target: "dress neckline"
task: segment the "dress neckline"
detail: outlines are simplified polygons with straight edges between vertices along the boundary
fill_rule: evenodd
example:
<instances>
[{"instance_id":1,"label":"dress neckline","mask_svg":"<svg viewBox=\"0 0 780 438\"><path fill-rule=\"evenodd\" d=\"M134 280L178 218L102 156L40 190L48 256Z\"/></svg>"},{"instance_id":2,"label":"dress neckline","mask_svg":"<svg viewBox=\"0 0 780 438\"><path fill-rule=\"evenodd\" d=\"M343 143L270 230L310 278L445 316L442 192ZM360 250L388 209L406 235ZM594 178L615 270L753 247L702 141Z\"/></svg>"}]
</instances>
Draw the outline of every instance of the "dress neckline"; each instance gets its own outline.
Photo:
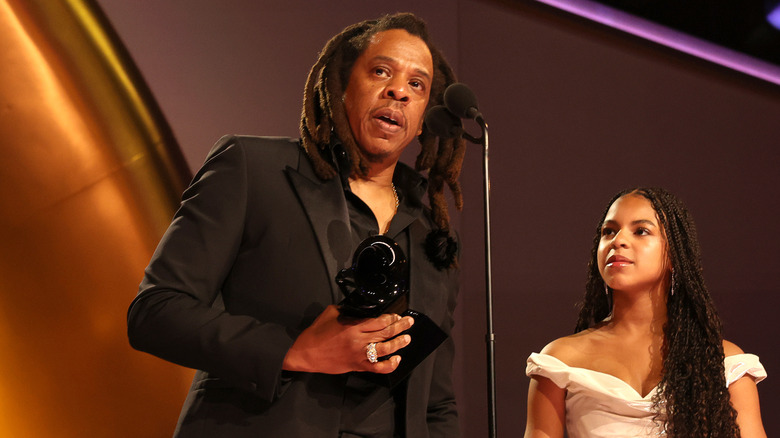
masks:
<instances>
[{"instance_id":1,"label":"dress neckline","mask_svg":"<svg viewBox=\"0 0 780 438\"><path fill-rule=\"evenodd\" d=\"M591 373L599 376L603 376L609 379L619 382L620 385L631 390L640 400L648 400L658 389L658 385L654 386L647 394L643 396L631 385L625 381L611 374L586 368L570 366L559 359L548 354L542 353L533 353L533 354L544 357L549 358L563 366L569 369L582 371L587 373Z\"/></svg>"}]
</instances>

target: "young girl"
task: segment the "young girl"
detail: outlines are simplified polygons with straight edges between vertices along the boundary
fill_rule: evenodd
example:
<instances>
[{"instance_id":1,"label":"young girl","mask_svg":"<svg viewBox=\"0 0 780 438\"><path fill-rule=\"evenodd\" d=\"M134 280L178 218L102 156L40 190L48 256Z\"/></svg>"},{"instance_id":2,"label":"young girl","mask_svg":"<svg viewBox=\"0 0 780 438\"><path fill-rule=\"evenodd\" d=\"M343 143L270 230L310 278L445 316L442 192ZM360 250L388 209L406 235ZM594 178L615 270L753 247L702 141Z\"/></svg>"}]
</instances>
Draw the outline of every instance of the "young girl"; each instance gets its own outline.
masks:
<instances>
[{"instance_id":1,"label":"young girl","mask_svg":"<svg viewBox=\"0 0 780 438\"><path fill-rule=\"evenodd\" d=\"M682 202L661 188L638 188L622 192L614 197L600 221L592 252L586 291L575 334L555 340L529 357L526 372L531 378L528 400L528 415L525 437L564 437L564 429L570 438L591 437L644 437L664 435L679 437L766 437L761 420L756 383L767 376L757 356L745 353L733 343L723 340L720 321L702 277L697 236L693 222Z\"/></svg>"}]
</instances>

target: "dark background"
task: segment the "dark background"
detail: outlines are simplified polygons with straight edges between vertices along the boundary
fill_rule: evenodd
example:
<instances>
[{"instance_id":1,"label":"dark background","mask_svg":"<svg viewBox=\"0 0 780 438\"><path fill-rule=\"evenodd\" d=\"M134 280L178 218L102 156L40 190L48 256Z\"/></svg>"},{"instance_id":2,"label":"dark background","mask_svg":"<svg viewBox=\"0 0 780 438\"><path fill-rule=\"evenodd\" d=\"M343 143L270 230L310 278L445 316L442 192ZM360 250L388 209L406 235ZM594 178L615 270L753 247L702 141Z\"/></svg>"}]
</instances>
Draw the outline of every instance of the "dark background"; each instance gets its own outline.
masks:
<instances>
[{"instance_id":1,"label":"dark background","mask_svg":"<svg viewBox=\"0 0 780 438\"><path fill-rule=\"evenodd\" d=\"M493 276L499 435L519 436L524 428L527 385L525 358L554 338L572 333L596 221L612 194L630 185L661 185L681 196L698 222L706 278L724 321L726 338L761 358L771 377L759 385L764 421L769 437L780 432L780 420L771 414L780 410L776 316L780 288L777 284L780 209L779 138L780 87L531 1L448 0L383 2L359 0L328 2L289 0L283 2L187 0L148 1L98 0L140 68L168 120L192 169L198 168L215 140L226 133L297 136L303 83L325 41L347 25L388 12L413 11L428 21L434 39L465 83L475 91L490 127ZM456 386L464 437L487 436L481 151L475 147L468 152L463 175L465 210L453 216L463 239L462 286L457 316Z\"/></svg>"}]
</instances>

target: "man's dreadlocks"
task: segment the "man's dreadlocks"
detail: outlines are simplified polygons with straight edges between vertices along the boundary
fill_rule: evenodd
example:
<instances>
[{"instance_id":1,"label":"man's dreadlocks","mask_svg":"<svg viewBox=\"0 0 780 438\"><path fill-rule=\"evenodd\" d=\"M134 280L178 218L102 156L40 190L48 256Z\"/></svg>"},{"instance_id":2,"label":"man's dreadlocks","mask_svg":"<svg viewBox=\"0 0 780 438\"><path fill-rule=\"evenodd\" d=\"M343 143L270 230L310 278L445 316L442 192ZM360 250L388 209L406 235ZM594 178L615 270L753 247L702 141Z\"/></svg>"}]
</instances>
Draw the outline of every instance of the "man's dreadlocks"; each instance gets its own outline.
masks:
<instances>
[{"instance_id":1,"label":"man's dreadlocks","mask_svg":"<svg viewBox=\"0 0 780 438\"><path fill-rule=\"evenodd\" d=\"M424 41L431 53L434 69L428 108L443 103L443 94L446 87L456 81L455 74L440 52L430 41L425 22L410 13L401 13L361 22L347 27L326 44L309 74L305 87L300 128L302 143L318 177L327 181L337 175L336 170L323 155L331 140L331 133L335 134L343 144L352 164L351 175L364 176L367 170L367 159L357 145L350 128L342 99L355 61L365 49L374 35L387 30L402 29ZM424 124L418 139L422 147L415 164L416 171L428 171L428 193L432 219L438 230L430 234L426 244L429 256L440 270L453 265L456 248L454 241L449 237L449 216L444 191L444 184L448 184L458 210L462 209L463 202L459 179L465 152L465 142L461 139L437 139Z\"/></svg>"}]
</instances>

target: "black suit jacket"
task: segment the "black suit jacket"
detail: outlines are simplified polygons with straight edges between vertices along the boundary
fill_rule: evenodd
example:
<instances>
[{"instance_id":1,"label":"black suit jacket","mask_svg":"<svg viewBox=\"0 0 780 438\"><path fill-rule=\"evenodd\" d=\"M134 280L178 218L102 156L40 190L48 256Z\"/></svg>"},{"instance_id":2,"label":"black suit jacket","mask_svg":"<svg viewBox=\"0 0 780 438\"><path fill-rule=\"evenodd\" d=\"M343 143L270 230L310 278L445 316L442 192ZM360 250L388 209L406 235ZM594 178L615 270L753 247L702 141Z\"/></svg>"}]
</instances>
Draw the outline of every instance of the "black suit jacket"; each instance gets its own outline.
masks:
<instances>
[{"instance_id":1,"label":"black suit jacket","mask_svg":"<svg viewBox=\"0 0 780 438\"><path fill-rule=\"evenodd\" d=\"M322 181L317 178L297 140L253 137L225 137L217 143L183 195L182 203L147 267L139 292L128 313L128 329L131 346L184 366L198 370L177 426L176 437L336 437L346 375L282 372L282 360L297 336L328 305L340 301L341 294L334 280L336 273L350 263L352 254L348 210L340 180ZM451 377L453 346L451 337L413 371L408 380L406 420L407 437L446 437L459 436ZM437 271L424 255L422 244L432 225L424 214L410 226L410 308L426 314L449 334L452 327L457 288L457 270Z\"/></svg>"}]
</instances>

